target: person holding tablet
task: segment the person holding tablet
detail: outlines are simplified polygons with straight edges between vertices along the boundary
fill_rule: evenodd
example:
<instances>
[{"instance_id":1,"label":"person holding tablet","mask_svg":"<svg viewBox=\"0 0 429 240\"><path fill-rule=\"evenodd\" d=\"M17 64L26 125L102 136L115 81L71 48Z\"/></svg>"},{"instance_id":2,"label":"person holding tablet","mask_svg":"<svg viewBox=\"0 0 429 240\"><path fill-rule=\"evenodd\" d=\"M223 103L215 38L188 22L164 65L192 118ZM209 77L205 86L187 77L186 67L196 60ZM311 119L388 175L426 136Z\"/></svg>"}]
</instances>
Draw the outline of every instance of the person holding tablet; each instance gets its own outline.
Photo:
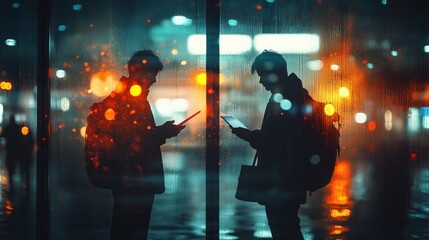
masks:
<instances>
[{"instance_id":1,"label":"person holding tablet","mask_svg":"<svg viewBox=\"0 0 429 240\"><path fill-rule=\"evenodd\" d=\"M149 88L155 83L158 72L164 68L158 57L151 50L143 50L135 53L128 62L129 77L122 77L117 85L116 90L101 102L93 104L87 119L88 123L85 149L86 159L86 172L92 184L99 187L112 189L113 201L113 210L111 228L111 240L147 239L151 213L155 194L160 194L165 191L163 166L160 146L164 144L167 139L177 136L185 127L185 121L177 125L172 121L168 121L158 127L155 122L147 97L149 93ZM107 181L102 183L96 181L102 177L96 174L103 170L104 176L108 176Z\"/></svg>"},{"instance_id":2,"label":"person holding tablet","mask_svg":"<svg viewBox=\"0 0 429 240\"><path fill-rule=\"evenodd\" d=\"M264 50L254 61L251 67L252 73L257 73L260 79L259 83L272 94L266 107L261 129L251 130L241 127L231 127L233 134L250 143L250 146L257 150L258 164L262 173L262 182L265 190L262 199L259 203L265 206L266 213L273 239L282 240L302 240L303 236L300 227L300 220L298 216L300 205L306 203L306 190L300 189L295 178L297 162L297 154L305 150L304 146L296 144L300 134L302 112L308 104L312 103L313 99L302 85L302 81L293 73L288 76L287 64L284 58L276 52ZM279 104L282 101L290 104Z\"/></svg>"}]
</instances>

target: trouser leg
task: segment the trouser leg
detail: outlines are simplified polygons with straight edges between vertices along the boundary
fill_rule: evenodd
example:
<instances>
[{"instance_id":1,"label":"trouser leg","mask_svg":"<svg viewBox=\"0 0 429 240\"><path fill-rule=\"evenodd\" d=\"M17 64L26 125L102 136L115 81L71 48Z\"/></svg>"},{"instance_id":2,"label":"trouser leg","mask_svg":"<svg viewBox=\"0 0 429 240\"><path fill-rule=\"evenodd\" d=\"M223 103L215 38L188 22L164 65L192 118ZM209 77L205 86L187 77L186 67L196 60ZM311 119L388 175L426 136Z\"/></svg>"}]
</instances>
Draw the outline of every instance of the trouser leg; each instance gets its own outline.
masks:
<instances>
[{"instance_id":1,"label":"trouser leg","mask_svg":"<svg viewBox=\"0 0 429 240\"><path fill-rule=\"evenodd\" d=\"M300 226L300 220L298 216L298 212L300 207L300 203L272 203L266 205L266 212L268 221L273 238L277 240L303 240L303 237Z\"/></svg>"},{"instance_id":2,"label":"trouser leg","mask_svg":"<svg viewBox=\"0 0 429 240\"><path fill-rule=\"evenodd\" d=\"M127 192L121 191L113 191L113 198L114 202L113 207L113 212L111 230L111 240L142 240L147 239L150 221L150 217L154 198L154 194Z\"/></svg>"}]
</instances>

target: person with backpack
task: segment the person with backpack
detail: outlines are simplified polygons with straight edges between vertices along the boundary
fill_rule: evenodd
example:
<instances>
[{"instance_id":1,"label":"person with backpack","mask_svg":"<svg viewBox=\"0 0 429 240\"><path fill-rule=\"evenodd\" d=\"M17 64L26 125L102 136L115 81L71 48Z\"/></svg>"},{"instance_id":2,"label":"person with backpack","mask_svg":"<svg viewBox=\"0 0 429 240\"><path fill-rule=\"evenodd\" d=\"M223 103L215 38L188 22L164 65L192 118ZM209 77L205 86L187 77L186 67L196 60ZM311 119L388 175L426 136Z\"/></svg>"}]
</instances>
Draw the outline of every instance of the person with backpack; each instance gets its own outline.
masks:
<instances>
[{"instance_id":1,"label":"person with backpack","mask_svg":"<svg viewBox=\"0 0 429 240\"><path fill-rule=\"evenodd\" d=\"M160 146L164 144L168 138L177 136L185 125L175 125L173 121L168 121L157 127L148 100L149 88L155 83L158 72L164 68L158 57L151 50L143 50L135 53L128 62L129 77L122 77L113 92L101 102L92 105L87 120L85 151L86 173L91 183L97 187L111 189L113 198L113 209L111 229L111 240L147 239L151 213L155 195L165 192L163 165Z\"/></svg>"},{"instance_id":2,"label":"person with backpack","mask_svg":"<svg viewBox=\"0 0 429 240\"><path fill-rule=\"evenodd\" d=\"M313 187L308 184L307 179L312 177L306 166L326 164L322 161L322 153L316 153L315 148L323 148L324 143L323 131L325 122L323 114L324 104L316 102L303 87L302 82L294 73L288 75L287 64L284 58L276 52L264 50L261 54L256 57L251 67L252 73L257 73L260 79L259 83L272 94L267 104L261 128L252 131L245 128L232 128L232 133L249 143L257 151L259 174L260 189L264 189L263 193L255 192L255 194L260 194L258 202L264 206L273 239L284 240L303 240L298 213L301 205L306 203L307 191ZM330 172L327 180L320 179L320 181L330 181L335 162L336 153L332 153L335 157L328 162ZM333 142L334 149L339 145ZM326 183L315 184L319 186Z\"/></svg>"}]
</instances>

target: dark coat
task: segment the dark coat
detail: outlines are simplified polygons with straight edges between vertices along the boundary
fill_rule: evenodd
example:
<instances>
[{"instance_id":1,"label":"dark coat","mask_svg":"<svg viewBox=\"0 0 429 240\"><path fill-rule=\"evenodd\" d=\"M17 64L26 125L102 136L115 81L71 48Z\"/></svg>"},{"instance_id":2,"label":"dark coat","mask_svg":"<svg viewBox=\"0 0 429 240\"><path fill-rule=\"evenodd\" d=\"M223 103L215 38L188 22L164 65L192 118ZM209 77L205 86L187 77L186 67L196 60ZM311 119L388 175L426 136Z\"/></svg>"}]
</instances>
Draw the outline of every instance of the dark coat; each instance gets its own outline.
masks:
<instances>
[{"instance_id":1,"label":"dark coat","mask_svg":"<svg viewBox=\"0 0 429 240\"><path fill-rule=\"evenodd\" d=\"M165 139L157 129L149 103L144 95L136 97L130 95L128 90L121 94L113 93L101 102L93 104L88 118L87 137L85 151L86 155L89 160L86 165L87 174L90 180L94 185L99 184L99 187L110 188L133 188L150 193L162 193L165 191L163 166L160 146L165 143ZM100 169L107 175L99 175Z\"/></svg>"},{"instance_id":2,"label":"dark coat","mask_svg":"<svg viewBox=\"0 0 429 240\"><path fill-rule=\"evenodd\" d=\"M309 113L317 102L313 100L306 89L302 88L302 84L300 79L295 74L291 74L286 81L291 82L295 82L293 91L290 89L282 93L283 99L287 99L291 104L291 109L283 109L282 104L274 99L274 95L270 98L267 104L262 124L261 130L255 130L250 141L251 146L257 150L258 154L258 165L261 169L264 188L268 190L267 197L286 199L303 203L306 201L306 190L299 185L298 167L300 158L299 156L305 149L304 145L306 140L304 134L305 128L313 123Z\"/></svg>"}]
</instances>

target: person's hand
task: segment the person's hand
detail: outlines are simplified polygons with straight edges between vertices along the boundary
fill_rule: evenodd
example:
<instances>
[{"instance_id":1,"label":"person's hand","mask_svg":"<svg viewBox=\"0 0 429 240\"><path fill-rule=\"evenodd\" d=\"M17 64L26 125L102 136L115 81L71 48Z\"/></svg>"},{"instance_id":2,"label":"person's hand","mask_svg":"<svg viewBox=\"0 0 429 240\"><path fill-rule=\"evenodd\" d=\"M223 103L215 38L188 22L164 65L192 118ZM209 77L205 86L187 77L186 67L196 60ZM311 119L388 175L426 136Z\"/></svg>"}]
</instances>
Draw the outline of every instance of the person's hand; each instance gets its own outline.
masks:
<instances>
[{"instance_id":1,"label":"person's hand","mask_svg":"<svg viewBox=\"0 0 429 240\"><path fill-rule=\"evenodd\" d=\"M175 125L174 123L175 121L173 120L171 120L164 123L164 124L158 127L162 133L162 134L165 138L169 138L177 136L180 132L181 130L185 128L185 125Z\"/></svg>"},{"instance_id":2,"label":"person's hand","mask_svg":"<svg viewBox=\"0 0 429 240\"><path fill-rule=\"evenodd\" d=\"M252 131L248 130L250 129L243 128L239 127L241 128L230 128L232 129L232 133L236 135L238 137L248 142L250 141L251 137Z\"/></svg>"}]
</instances>

